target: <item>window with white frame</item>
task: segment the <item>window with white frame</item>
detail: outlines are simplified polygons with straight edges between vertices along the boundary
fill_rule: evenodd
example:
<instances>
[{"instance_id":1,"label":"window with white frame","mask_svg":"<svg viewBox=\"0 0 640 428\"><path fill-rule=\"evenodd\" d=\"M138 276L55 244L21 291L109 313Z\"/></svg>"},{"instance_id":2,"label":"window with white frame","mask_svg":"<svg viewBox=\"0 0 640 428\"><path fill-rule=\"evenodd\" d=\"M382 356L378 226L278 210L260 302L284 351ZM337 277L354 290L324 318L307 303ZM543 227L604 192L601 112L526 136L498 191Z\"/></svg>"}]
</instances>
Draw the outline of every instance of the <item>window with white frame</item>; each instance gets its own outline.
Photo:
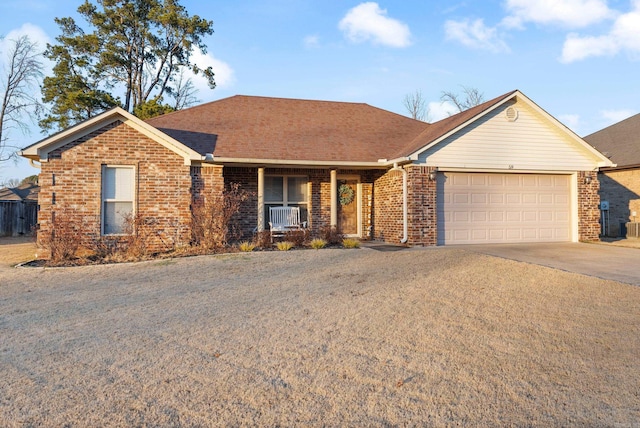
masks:
<instances>
[{"instance_id":1,"label":"window with white frame","mask_svg":"<svg viewBox=\"0 0 640 428\"><path fill-rule=\"evenodd\" d=\"M121 234L125 233L125 222L127 217L133 215L134 209L134 197L135 171L132 166L103 166L102 175L102 213L101 217L102 231L102 235Z\"/></svg>"},{"instance_id":2,"label":"window with white frame","mask_svg":"<svg viewBox=\"0 0 640 428\"><path fill-rule=\"evenodd\" d=\"M300 213L301 221L308 221L308 178L301 176L265 176L264 181L264 185L265 225L269 220L269 207L283 206L300 207Z\"/></svg>"}]
</instances>

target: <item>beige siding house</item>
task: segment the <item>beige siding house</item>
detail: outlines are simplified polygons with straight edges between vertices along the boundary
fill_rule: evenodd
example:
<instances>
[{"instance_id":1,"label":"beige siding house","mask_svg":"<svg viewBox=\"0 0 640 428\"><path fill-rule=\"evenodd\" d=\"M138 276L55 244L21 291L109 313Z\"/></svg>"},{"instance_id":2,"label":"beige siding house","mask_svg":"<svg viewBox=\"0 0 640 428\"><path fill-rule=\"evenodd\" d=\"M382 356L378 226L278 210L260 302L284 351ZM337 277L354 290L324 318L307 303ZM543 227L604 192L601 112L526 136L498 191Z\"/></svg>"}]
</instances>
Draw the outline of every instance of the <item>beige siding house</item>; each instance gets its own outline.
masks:
<instances>
[{"instance_id":1,"label":"beige siding house","mask_svg":"<svg viewBox=\"0 0 640 428\"><path fill-rule=\"evenodd\" d=\"M364 104L242 96L235 96L155 118L144 122L117 108L23 149L22 155L41 163L40 234L52 233L57 211L66 210L85 228L82 239L120 232L121 213L136 213L157 223L158 248L189 240L191 205L219 193L235 182L252 195L242 208L241 222L245 238L268 227L270 206L297 206L313 234L329 226L355 237L412 245L597 240L600 231L597 169L614 165L519 91L513 91L431 125Z\"/></svg>"}]
</instances>

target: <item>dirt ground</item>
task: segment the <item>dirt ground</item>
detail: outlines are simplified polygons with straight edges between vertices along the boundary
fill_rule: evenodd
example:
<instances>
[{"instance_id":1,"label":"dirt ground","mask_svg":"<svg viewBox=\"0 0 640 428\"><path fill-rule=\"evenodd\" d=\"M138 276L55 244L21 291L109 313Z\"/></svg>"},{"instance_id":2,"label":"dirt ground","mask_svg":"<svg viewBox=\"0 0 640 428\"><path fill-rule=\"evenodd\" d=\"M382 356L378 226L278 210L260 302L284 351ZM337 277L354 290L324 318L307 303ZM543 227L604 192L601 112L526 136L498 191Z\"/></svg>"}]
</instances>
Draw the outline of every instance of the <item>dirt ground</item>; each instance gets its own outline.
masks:
<instances>
[{"instance_id":1,"label":"dirt ground","mask_svg":"<svg viewBox=\"0 0 640 428\"><path fill-rule=\"evenodd\" d=\"M439 248L390 252L332 249L208 256L130 264L54 269L0 267L0 426L278 426L442 425L503 426L638 426L640 411L640 288L455 249Z\"/></svg>"}]
</instances>

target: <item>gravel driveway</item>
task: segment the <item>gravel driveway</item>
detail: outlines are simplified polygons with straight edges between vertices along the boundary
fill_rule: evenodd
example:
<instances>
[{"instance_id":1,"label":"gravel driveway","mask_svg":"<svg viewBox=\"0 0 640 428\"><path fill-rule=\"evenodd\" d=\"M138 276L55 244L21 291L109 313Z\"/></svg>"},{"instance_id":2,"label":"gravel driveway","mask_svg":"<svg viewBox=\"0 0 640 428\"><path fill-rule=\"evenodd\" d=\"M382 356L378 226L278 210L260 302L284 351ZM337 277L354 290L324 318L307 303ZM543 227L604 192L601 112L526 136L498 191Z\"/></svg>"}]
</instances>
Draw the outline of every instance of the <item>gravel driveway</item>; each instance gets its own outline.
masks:
<instances>
[{"instance_id":1,"label":"gravel driveway","mask_svg":"<svg viewBox=\"0 0 640 428\"><path fill-rule=\"evenodd\" d=\"M634 426L640 418L640 288L457 249L439 248L388 252L332 249L208 256L130 264L57 269L16 269L0 266L0 426L277 426L399 425Z\"/></svg>"}]
</instances>

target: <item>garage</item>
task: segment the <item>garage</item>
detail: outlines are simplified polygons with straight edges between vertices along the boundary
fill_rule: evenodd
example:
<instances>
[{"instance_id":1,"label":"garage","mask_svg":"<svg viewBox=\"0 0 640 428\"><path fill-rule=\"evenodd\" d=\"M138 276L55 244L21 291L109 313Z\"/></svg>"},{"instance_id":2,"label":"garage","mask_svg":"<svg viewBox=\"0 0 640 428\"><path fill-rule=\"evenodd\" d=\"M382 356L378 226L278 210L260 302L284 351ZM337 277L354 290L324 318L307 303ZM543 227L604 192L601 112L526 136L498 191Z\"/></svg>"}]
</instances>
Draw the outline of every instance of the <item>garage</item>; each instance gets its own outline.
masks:
<instances>
[{"instance_id":1,"label":"garage","mask_svg":"<svg viewBox=\"0 0 640 428\"><path fill-rule=\"evenodd\" d=\"M437 191L438 245L489 243L543 242L572 241L570 175L540 174L518 174L439 172L437 180Z\"/></svg>"}]
</instances>

